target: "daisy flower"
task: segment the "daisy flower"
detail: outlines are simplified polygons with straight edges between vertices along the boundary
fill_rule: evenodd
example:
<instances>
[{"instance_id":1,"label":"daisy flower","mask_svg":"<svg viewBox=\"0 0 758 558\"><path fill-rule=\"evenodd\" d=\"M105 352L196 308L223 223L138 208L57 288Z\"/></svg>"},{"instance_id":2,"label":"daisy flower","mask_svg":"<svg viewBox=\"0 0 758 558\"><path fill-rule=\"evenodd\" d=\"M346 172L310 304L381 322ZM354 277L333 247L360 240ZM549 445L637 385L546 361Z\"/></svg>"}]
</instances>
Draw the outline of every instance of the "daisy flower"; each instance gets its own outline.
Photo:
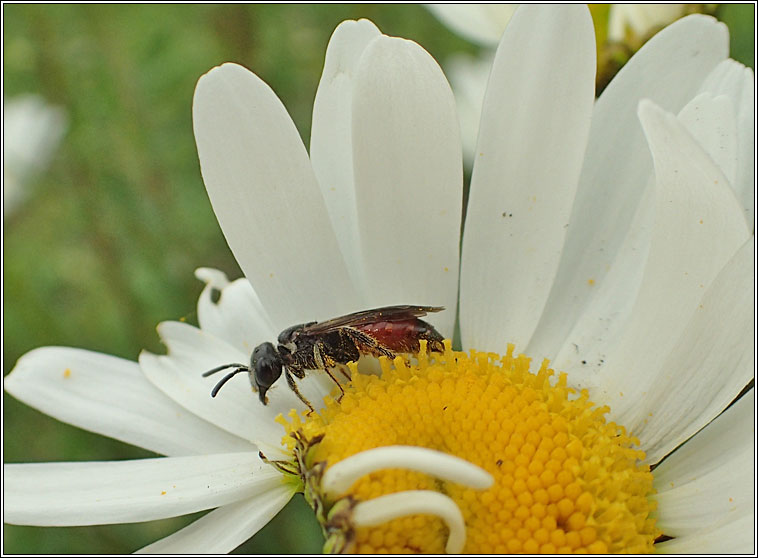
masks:
<instances>
[{"instance_id":1,"label":"daisy flower","mask_svg":"<svg viewBox=\"0 0 758 558\"><path fill-rule=\"evenodd\" d=\"M66 131L68 116L63 108L51 105L38 95L27 94L3 100L3 213L6 217L14 212L28 196L31 181L47 168Z\"/></svg>"},{"instance_id":2,"label":"daisy flower","mask_svg":"<svg viewBox=\"0 0 758 558\"><path fill-rule=\"evenodd\" d=\"M452 95L436 62L415 43L385 36L368 21L342 23L329 43L315 104L309 157L285 109L265 83L238 65L223 65L202 77L195 92L194 124L203 177L225 237L247 277L231 282L216 270L197 270L206 285L198 303L199 328L175 321L158 326L168 355L141 354L138 364L75 349L42 348L23 356L4 385L15 397L61 420L156 451L168 457L123 462L4 465L6 522L56 526L142 521L216 508L143 552L229 552L261 528L297 490L304 492L324 530L327 551L367 552L751 552L753 547L752 390L723 412L753 376L751 291L753 238L753 73L728 58L726 28L711 18L693 15L663 30L634 57L598 100L594 102L594 36L588 11L580 6L519 7L499 45L485 97L459 267L458 262L461 180L460 144ZM342 398L325 373L309 373L300 387L311 402L331 392L314 414L284 385L275 385L263 406L238 374L212 399L203 372L228 362L246 362L253 347L295 323L380 305L404 303L446 305L449 311L427 317L443 335L452 336L459 272L461 345L469 352L420 353L410 361L353 364Z\"/></svg>"}]
</instances>

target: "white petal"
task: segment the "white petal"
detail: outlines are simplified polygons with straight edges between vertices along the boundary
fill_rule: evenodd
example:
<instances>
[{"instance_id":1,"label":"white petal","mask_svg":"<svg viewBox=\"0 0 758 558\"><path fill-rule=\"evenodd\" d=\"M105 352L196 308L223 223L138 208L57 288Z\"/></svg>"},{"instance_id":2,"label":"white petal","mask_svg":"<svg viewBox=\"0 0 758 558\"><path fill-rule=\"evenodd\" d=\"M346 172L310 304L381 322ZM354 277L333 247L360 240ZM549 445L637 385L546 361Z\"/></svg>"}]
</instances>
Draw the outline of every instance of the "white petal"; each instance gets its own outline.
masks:
<instances>
[{"instance_id":1,"label":"white petal","mask_svg":"<svg viewBox=\"0 0 758 558\"><path fill-rule=\"evenodd\" d=\"M568 372L573 385L584 387L592 382L592 376L602 369L609 347L617 343L625 328L639 291L649 251L654 213L652 179L637 208L636 214L606 276L599 283L593 278L587 277L589 287L596 292L587 302L584 312L580 315L554 361L555 368ZM678 118L717 164L722 171L733 176L736 159L736 136L730 99L723 95L715 98L707 93L699 95L684 107Z\"/></svg>"},{"instance_id":2,"label":"white petal","mask_svg":"<svg viewBox=\"0 0 758 558\"><path fill-rule=\"evenodd\" d=\"M250 538L269 522L286 504L294 493L292 487L282 484L273 484L267 490L245 500L223 506L209 513L182 529L137 551L138 554L219 554L228 553Z\"/></svg>"},{"instance_id":3,"label":"white petal","mask_svg":"<svg viewBox=\"0 0 758 558\"><path fill-rule=\"evenodd\" d=\"M446 3L448 4L429 4L425 5L440 21L458 35L481 45L495 47L500 39L517 6L513 4L475 4L471 3L461 4Z\"/></svg>"},{"instance_id":4,"label":"white petal","mask_svg":"<svg viewBox=\"0 0 758 558\"><path fill-rule=\"evenodd\" d=\"M566 341L554 360L554 368L568 373L573 386L581 388L596 384L595 379L607 357L608 347L615 345L624 333L627 322L638 294L649 252L655 214L655 188L652 178L638 207L629 232L622 244L605 279L596 284L587 278L588 286L598 292L587 302L584 312L580 315Z\"/></svg>"},{"instance_id":5,"label":"white petal","mask_svg":"<svg viewBox=\"0 0 758 558\"><path fill-rule=\"evenodd\" d=\"M166 455L181 455L252 450L251 444L217 428L179 406L157 389L144 377L137 363L106 355L78 349L57 347L46 347L31 351L21 358L12 372L5 379L5 389L19 400L61 421Z\"/></svg>"},{"instance_id":6,"label":"white petal","mask_svg":"<svg viewBox=\"0 0 758 558\"><path fill-rule=\"evenodd\" d=\"M461 283L461 325L463 344L485 350L504 350L507 342L515 342L518 351L524 350L536 326L553 282L582 162L594 98L595 44L591 18L585 6L533 6L521 5L511 21L498 49L484 102L464 235Z\"/></svg>"},{"instance_id":7,"label":"white petal","mask_svg":"<svg viewBox=\"0 0 758 558\"><path fill-rule=\"evenodd\" d=\"M736 178L732 185L745 210L747 221L752 228L755 214L755 100L754 95L755 79L753 70L733 60L729 59L722 62L711 72L701 87L701 91L710 93L714 95L726 95L731 99L736 111L736 119L738 143Z\"/></svg>"},{"instance_id":8,"label":"white petal","mask_svg":"<svg viewBox=\"0 0 758 558\"><path fill-rule=\"evenodd\" d=\"M254 496L282 482L282 475L272 467L261 462L256 452L158 458L127 461L63 463L4 464L4 521L12 524L50 526L93 525L138 522L177 516L219 506Z\"/></svg>"},{"instance_id":9,"label":"white petal","mask_svg":"<svg viewBox=\"0 0 758 558\"><path fill-rule=\"evenodd\" d=\"M414 42L379 35L365 48L354 78L352 125L353 152L360 245L365 269L369 307L393 304L426 304L447 306L450 311L428 317L447 337L452 335L457 295L462 187L461 147L454 98L441 70L429 54Z\"/></svg>"},{"instance_id":10,"label":"white petal","mask_svg":"<svg viewBox=\"0 0 758 558\"><path fill-rule=\"evenodd\" d=\"M255 75L238 65L226 64L210 71L199 80L194 96L193 122L203 178L221 227L234 254L278 330L309 319L323 319L356 308L357 298L343 260L322 198L306 152L296 128L279 100L270 88Z\"/></svg>"},{"instance_id":11,"label":"white petal","mask_svg":"<svg viewBox=\"0 0 758 558\"><path fill-rule=\"evenodd\" d=\"M609 347L608 359L602 369L598 397L610 405L613 419L635 432L635 426L643 423L651 410L645 404L646 394L655 390L664 360L673 348L709 285L736 251L750 237L740 207L724 176L678 120L649 101L640 103L640 117L650 144L656 170L656 217L648 260L639 295L622 340L616 347Z\"/></svg>"},{"instance_id":12,"label":"white petal","mask_svg":"<svg viewBox=\"0 0 758 558\"><path fill-rule=\"evenodd\" d=\"M752 419L755 401L755 389L751 389L725 411L664 460L654 471L656 489L660 495L667 494L666 498L673 497L677 494L690 489L693 483L701 483L705 475L731 467L747 470L748 465L740 465L741 461L736 456L751 449L754 445L753 433L754 427ZM745 493L745 497L753 495Z\"/></svg>"},{"instance_id":13,"label":"white petal","mask_svg":"<svg viewBox=\"0 0 758 558\"><path fill-rule=\"evenodd\" d=\"M426 515L435 515L441 518L448 528L449 532L446 548L447 554L460 554L465 546L466 536L465 522L461 512L454 500L447 496L438 492L423 490L410 490L385 495L357 504L353 511L352 520L355 526L376 526L399 517L421 514Z\"/></svg>"},{"instance_id":14,"label":"white petal","mask_svg":"<svg viewBox=\"0 0 758 558\"><path fill-rule=\"evenodd\" d=\"M656 463L708 423L727 407L737 393L754 377L755 365L753 348L755 339L754 318L754 304L748 304L748 297L754 285L753 267L754 237L750 238L724 268L707 291L673 350L667 357L656 380L655 388L646 393L643 407L649 412L640 423L624 425L633 430L645 449L647 462Z\"/></svg>"},{"instance_id":15,"label":"white petal","mask_svg":"<svg viewBox=\"0 0 758 558\"><path fill-rule=\"evenodd\" d=\"M260 342L274 339L278 333L274 328L268 315L249 282L243 278L230 283L222 272L206 268L201 268L196 271L196 276L207 283L198 300L198 323L203 330L233 345L249 355ZM213 293L218 293L218 300L214 302Z\"/></svg>"},{"instance_id":16,"label":"white petal","mask_svg":"<svg viewBox=\"0 0 758 558\"><path fill-rule=\"evenodd\" d=\"M711 554L716 555L745 554L755 554L755 519L754 514L749 513L732 520L728 523L715 528L685 535L672 540L656 544L655 549L656 553L683 555Z\"/></svg>"},{"instance_id":17,"label":"white petal","mask_svg":"<svg viewBox=\"0 0 758 558\"><path fill-rule=\"evenodd\" d=\"M353 484L366 475L383 469L400 468L422 472L446 481L453 482L478 489L485 489L490 487L494 481L491 475L479 467L457 456L426 448L411 446L385 446L357 453L331 466L324 474L321 484L323 492L336 497L346 492Z\"/></svg>"},{"instance_id":18,"label":"white petal","mask_svg":"<svg viewBox=\"0 0 758 558\"><path fill-rule=\"evenodd\" d=\"M327 48L323 72L316 95L313 110L310 150L311 161L341 249L354 283L365 291L359 243L353 164L352 112L354 77L361 55L370 41L381 34L374 24L367 20L342 22L335 30Z\"/></svg>"},{"instance_id":19,"label":"white petal","mask_svg":"<svg viewBox=\"0 0 758 558\"><path fill-rule=\"evenodd\" d=\"M701 93L683 108L678 117L690 133L713 160L731 184L736 180L737 156L737 134L735 116L735 109L729 97L722 95L715 97L708 93Z\"/></svg>"},{"instance_id":20,"label":"white petal","mask_svg":"<svg viewBox=\"0 0 758 558\"><path fill-rule=\"evenodd\" d=\"M695 536L754 515L755 507L754 493L755 479L753 456L755 452L754 417L753 411L755 402L754 390L751 390L724 413L662 463L654 472L658 505L658 523L665 534L676 537ZM749 552L754 542L742 538L740 552ZM703 552L723 552L714 543L709 551L703 548Z\"/></svg>"},{"instance_id":21,"label":"white petal","mask_svg":"<svg viewBox=\"0 0 758 558\"><path fill-rule=\"evenodd\" d=\"M302 406L286 385L271 391L269 406L264 406L252 390L246 374L238 374L222 388L214 399L209 393L227 371L219 372L216 376L202 377L203 372L227 363L247 364L249 356L213 336L187 324L176 322L164 322L158 326L159 334L170 352L165 357L143 352L138 360L144 373L152 383L183 407L230 433L249 441L259 440L278 445L285 431L273 420L278 413Z\"/></svg>"},{"instance_id":22,"label":"white petal","mask_svg":"<svg viewBox=\"0 0 758 558\"><path fill-rule=\"evenodd\" d=\"M639 99L649 98L667 110L677 112L694 96L703 80L716 65L728 56L728 32L726 26L709 17L696 15L678 20L653 37L624 67L604 91L595 105L584 165L570 219L570 225L554 286L538 328L528 348L528 353L553 358L609 271L628 232L637 207L653 171L652 162L637 114Z\"/></svg>"}]
</instances>

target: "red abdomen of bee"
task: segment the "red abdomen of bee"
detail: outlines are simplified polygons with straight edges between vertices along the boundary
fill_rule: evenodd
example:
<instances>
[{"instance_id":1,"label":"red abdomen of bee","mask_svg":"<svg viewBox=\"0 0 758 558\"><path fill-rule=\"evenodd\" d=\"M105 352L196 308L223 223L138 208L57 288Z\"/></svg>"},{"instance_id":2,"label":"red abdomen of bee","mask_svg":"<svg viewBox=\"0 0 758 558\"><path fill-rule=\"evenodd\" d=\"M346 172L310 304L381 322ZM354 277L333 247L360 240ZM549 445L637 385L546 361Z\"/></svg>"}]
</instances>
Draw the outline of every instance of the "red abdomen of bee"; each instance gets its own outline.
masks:
<instances>
[{"instance_id":1,"label":"red abdomen of bee","mask_svg":"<svg viewBox=\"0 0 758 558\"><path fill-rule=\"evenodd\" d=\"M433 326L417 318L407 320L387 322L383 321L353 326L358 330L372 337L382 346L396 353L415 353L420 350L420 339L426 339L428 343L428 349L434 351L442 351L442 336L435 330Z\"/></svg>"}]
</instances>

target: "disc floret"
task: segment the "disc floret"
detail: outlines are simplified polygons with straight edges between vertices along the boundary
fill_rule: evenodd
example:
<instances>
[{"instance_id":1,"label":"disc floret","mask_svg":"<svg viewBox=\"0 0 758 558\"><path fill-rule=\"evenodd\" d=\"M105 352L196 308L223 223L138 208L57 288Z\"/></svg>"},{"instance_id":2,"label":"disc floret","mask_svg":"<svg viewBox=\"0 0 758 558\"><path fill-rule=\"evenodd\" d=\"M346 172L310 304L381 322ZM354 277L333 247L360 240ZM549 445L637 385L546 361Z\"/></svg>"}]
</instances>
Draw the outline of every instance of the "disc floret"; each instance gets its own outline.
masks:
<instances>
[{"instance_id":1,"label":"disc floret","mask_svg":"<svg viewBox=\"0 0 758 558\"><path fill-rule=\"evenodd\" d=\"M325 409L302 418L293 412L284 424L292 436L286 437L293 451L306 440L319 440L308 449L308 468L322 471L311 483L312 498L323 508L325 529L334 541L334 527L326 517L336 508L343 526L340 545L331 549L362 553L395 552L444 552L450 528L439 516L417 513L396 517L378 525L360 525L350 521L356 505L404 491L434 491L452 500L461 512L466 534L463 553L561 552L592 553L650 552L659 533L655 526L652 475L637 440L621 426L606 420L607 406L596 407L586 390L577 392L568 386L565 372L555 376L546 359L536 373L530 372L530 358L514 355L512 344L503 358L493 353L452 351L447 341L443 355L421 353L412 365L399 357L392 363L383 358L381 376L362 374L352 365L352 381L341 400L327 399ZM456 478L444 478L399 464L394 468L367 471L346 491L334 495L323 488L324 472L350 457L372 449L398 445L425 448L460 458L490 474L495 482L488 488L474 487Z\"/></svg>"}]
</instances>

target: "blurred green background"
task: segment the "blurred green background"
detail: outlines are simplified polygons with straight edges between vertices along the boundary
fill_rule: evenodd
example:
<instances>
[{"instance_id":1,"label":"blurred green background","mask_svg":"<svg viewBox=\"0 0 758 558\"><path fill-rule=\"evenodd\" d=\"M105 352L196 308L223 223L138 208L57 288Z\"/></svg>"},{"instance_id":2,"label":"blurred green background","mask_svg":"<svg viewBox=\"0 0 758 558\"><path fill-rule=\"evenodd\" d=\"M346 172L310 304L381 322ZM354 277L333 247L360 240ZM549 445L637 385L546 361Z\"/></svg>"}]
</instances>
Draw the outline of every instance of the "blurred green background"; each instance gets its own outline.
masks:
<instances>
[{"instance_id":1,"label":"blurred green background","mask_svg":"<svg viewBox=\"0 0 758 558\"><path fill-rule=\"evenodd\" d=\"M192 275L197 266L217 267L234 279L241 274L220 232L202 184L192 132L191 101L197 77L224 61L235 61L255 71L278 93L308 145L312 105L329 36L338 23L346 19L371 18L384 33L416 40L441 63L454 52L478 53L479 48L451 33L421 6L405 5L4 5L4 99L35 92L68 112L69 128L48 169L28 185L27 199L3 220L3 370L6 375L23 353L43 345L77 346L135 360L141 349L163 352L153 326L161 321L182 318L196 323L194 306L202 286ZM149 452L64 425L3 395L4 462L23 462L128 459L153 455ZM3 527L4 553L129 553L190 523L194 516L141 524L72 528ZM275 520L235 552L240 553L320 553L322 541L317 523L299 494ZM754 67L754 5L721 6L716 15L731 27L733 57ZM604 8L595 8L602 38Z\"/></svg>"}]
</instances>

